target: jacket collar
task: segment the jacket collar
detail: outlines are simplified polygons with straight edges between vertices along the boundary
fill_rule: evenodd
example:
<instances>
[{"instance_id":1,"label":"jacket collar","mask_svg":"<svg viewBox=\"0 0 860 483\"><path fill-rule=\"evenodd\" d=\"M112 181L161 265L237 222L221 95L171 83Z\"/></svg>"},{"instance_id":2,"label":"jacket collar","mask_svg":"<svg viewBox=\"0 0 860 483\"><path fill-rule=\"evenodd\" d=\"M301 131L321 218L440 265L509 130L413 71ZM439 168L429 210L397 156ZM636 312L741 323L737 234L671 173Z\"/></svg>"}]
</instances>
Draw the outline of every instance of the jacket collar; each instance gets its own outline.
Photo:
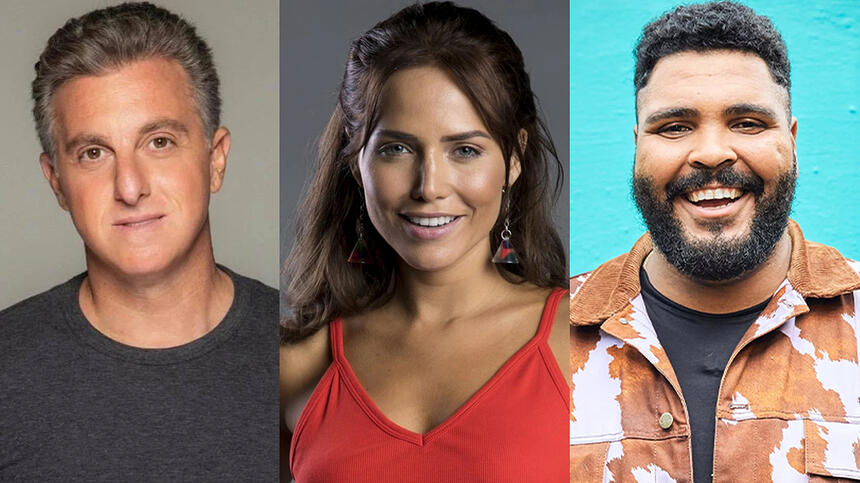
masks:
<instances>
[{"instance_id":1,"label":"jacket collar","mask_svg":"<svg viewBox=\"0 0 860 483\"><path fill-rule=\"evenodd\" d=\"M589 274L570 301L570 323L577 326L598 324L624 308L640 292L639 270L645 258L653 250L653 242L647 232L634 245L630 252L605 263ZM831 298L860 289L860 275L849 265L847 260L834 248L805 240L799 226L793 220L789 220L787 229L792 242L791 258L787 277L792 287L805 298Z\"/></svg>"}]
</instances>

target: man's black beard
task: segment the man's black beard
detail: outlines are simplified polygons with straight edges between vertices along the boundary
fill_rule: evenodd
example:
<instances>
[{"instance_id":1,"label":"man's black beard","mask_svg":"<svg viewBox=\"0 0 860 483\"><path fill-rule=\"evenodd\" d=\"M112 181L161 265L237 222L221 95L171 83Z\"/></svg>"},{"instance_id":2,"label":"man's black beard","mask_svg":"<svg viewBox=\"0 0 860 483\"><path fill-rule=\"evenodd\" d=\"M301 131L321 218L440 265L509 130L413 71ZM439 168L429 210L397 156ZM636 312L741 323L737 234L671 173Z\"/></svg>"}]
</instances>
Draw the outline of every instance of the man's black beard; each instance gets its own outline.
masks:
<instances>
[{"instance_id":1,"label":"man's black beard","mask_svg":"<svg viewBox=\"0 0 860 483\"><path fill-rule=\"evenodd\" d=\"M666 185L666 201L660 201L652 178L633 176L633 193L636 204L648 228L653 241L657 248L678 271L692 278L709 281L724 281L738 278L759 266L767 260L785 231L795 189L796 163L793 170L780 174L771 194L764 196L764 184L761 178L753 174L745 175L730 169L698 169L690 175L674 180ZM755 212L748 235L729 240L715 239L690 241L685 237L680 220L674 214L673 199L692 190L704 188L715 181L722 186L738 187L755 196ZM716 236L722 231L724 223L718 220L710 223L707 229Z\"/></svg>"}]
</instances>

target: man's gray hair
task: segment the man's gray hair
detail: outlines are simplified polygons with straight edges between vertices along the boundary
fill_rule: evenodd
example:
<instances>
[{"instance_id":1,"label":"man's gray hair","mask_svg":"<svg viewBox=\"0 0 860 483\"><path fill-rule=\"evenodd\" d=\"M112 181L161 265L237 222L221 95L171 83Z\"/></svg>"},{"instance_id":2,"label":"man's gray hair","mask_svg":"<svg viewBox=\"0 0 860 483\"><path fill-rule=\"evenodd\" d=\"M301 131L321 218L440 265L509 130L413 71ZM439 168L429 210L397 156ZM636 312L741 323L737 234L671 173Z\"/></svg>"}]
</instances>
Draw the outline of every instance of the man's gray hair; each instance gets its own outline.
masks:
<instances>
[{"instance_id":1,"label":"man's gray hair","mask_svg":"<svg viewBox=\"0 0 860 483\"><path fill-rule=\"evenodd\" d=\"M55 161L58 153L53 139L55 118L52 99L58 88L65 82L77 76L100 75L135 61L160 57L178 62L189 76L194 104L200 116L208 141L220 123L220 108L219 81L208 45L198 36L194 27L181 17L165 9L146 2L128 3L92 11L69 21L52 35L35 65L36 77L32 83L33 110L38 134L43 149Z\"/></svg>"}]
</instances>

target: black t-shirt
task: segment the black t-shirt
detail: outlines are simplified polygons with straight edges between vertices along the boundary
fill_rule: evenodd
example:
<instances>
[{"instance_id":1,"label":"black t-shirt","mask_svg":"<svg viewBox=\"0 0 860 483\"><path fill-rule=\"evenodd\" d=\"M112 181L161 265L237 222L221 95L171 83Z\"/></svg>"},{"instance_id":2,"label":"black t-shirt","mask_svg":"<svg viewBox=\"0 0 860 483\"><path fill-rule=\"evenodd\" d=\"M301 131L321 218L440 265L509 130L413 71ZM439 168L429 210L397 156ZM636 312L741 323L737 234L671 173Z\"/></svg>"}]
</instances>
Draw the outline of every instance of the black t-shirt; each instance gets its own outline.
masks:
<instances>
[{"instance_id":1,"label":"black t-shirt","mask_svg":"<svg viewBox=\"0 0 860 483\"><path fill-rule=\"evenodd\" d=\"M650 282L644 268L640 270L641 292L648 316L664 349L678 379L687 408L692 436L692 446L694 481L700 483L712 481L714 435L716 420L716 404L722 376L731 355L744 334L765 307L769 300L755 306L730 314L711 314L695 311L675 303L658 292Z\"/></svg>"},{"instance_id":2,"label":"black t-shirt","mask_svg":"<svg viewBox=\"0 0 860 483\"><path fill-rule=\"evenodd\" d=\"M225 269L234 283L234 300L224 319L206 335L182 346L165 349L140 349L118 343L96 330L85 318L78 303L78 292L85 274L0 312L0 480L47 481L276 481L278 464L278 291Z\"/></svg>"}]
</instances>

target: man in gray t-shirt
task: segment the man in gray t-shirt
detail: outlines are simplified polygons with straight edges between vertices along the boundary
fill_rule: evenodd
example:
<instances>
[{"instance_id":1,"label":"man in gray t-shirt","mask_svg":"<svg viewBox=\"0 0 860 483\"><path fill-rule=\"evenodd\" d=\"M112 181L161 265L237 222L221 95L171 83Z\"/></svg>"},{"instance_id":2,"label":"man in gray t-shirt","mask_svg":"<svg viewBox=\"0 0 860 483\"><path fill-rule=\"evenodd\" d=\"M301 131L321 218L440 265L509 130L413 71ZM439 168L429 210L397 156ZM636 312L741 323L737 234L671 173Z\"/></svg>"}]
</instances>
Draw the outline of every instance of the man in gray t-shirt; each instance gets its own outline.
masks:
<instances>
[{"instance_id":1,"label":"man in gray t-shirt","mask_svg":"<svg viewBox=\"0 0 860 483\"><path fill-rule=\"evenodd\" d=\"M32 89L36 125L43 150L39 164L62 209L68 211L85 245L87 271L64 284L0 312L0 479L84 481L103 480L274 480L277 476L277 291L215 264L208 217L209 197L221 187L230 146L230 132L220 125L219 83L208 46L184 19L152 4L142 3L103 8L70 20L51 37L37 64Z\"/></svg>"}]
</instances>

